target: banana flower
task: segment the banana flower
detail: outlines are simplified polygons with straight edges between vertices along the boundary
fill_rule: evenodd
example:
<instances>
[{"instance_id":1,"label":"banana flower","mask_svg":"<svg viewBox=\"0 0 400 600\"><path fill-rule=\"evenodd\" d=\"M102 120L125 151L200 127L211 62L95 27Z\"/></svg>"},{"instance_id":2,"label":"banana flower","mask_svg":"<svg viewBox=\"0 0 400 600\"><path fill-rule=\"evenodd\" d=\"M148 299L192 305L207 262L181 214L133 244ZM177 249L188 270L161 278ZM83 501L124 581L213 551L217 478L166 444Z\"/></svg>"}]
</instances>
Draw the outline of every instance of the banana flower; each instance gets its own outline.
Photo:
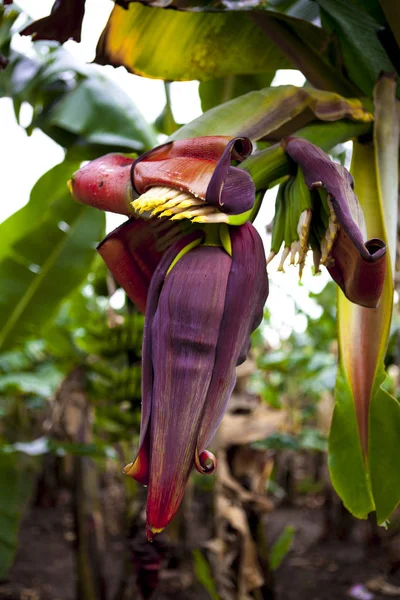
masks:
<instances>
[{"instance_id":1,"label":"banana flower","mask_svg":"<svg viewBox=\"0 0 400 600\"><path fill-rule=\"evenodd\" d=\"M296 174L280 186L277 199L276 214L269 261L273 258L283 243L285 246L280 267L282 271L284 262L290 253L293 264L297 253L301 273L309 246L313 250L316 273L321 262L326 266L331 276L341 288L349 300L362 306L373 308L377 306L382 293L386 271L386 243L378 238L367 240L364 216L353 188L354 184L352 176L343 166L332 161L328 155L318 147L301 138L289 137L282 141L282 146L297 168Z\"/></svg>"},{"instance_id":2,"label":"banana flower","mask_svg":"<svg viewBox=\"0 0 400 600\"><path fill-rule=\"evenodd\" d=\"M70 184L73 195L78 200L98 207L136 216L108 236L99 246L99 251L119 283L145 313L142 374L142 413L139 451L136 459L124 468L124 472L148 487L147 522L149 538L163 530L174 516L183 497L185 486L193 466L202 473L212 473L216 465L215 457L206 449L220 423L235 382L235 367L245 360L250 347L250 335L261 321L268 290L265 256L261 239L252 225L245 222L253 209L255 194L254 185L249 175L231 164L232 160L243 160L251 151L251 142L245 138L205 137L165 144L145 154L135 161L114 154L98 159L76 172Z\"/></svg>"}]
</instances>

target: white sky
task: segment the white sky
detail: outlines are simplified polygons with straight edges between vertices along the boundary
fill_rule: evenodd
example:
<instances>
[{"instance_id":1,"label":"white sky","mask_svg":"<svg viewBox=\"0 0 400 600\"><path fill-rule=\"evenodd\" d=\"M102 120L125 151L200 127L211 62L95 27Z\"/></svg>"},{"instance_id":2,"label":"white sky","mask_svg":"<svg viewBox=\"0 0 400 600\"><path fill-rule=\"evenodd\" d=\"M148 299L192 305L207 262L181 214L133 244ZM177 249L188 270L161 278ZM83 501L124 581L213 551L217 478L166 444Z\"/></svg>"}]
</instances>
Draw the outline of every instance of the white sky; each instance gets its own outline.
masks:
<instances>
[{"instance_id":1,"label":"white sky","mask_svg":"<svg viewBox=\"0 0 400 600\"><path fill-rule=\"evenodd\" d=\"M30 189L40 176L63 159L64 152L59 146L39 130L35 130L29 138L23 128L16 124L11 99L0 99L0 163L2 167L0 182L0 222L28 202ZM271 309L273 330L268 337L278 334L286 338L292 327L299 330L304 329L304 319L295 312L292 296L301 308L316 316L315 303L308 298L307 290L318 292L329 278L325 273L318 277L311 277L311 269L305 269L302 286L298 286L297 270L290 266L284 275L275 271L280 261L276 258L269 267L271 291L267 305ZM142 78L129 74L124 68L100 67L125 90L148 121L153 122L165 105L163 81ZM69 40L64 46L78 59L88 62L93 60L97 41L103 29L114 4L109 0L87 0L81 44ZM199 82L172 83L171 93L174 115L177 122L185 123L201 115L201 107L197 91ZM35 19L49 14L54 0L18 0L18 5ZM272 220L275 192L270 190L255 223L266 244L265 226ZM302 85L305 79L300 72L287 70L277 72L273 85L291 84ZM31 42L28 38L19 38L14 42L20 51L28 50ZM119 216L111 216L106 223L110 231L121 222ZM22 122L29 122L30 106L24 106L22 112Z\"/></svg>"}]
</instances>

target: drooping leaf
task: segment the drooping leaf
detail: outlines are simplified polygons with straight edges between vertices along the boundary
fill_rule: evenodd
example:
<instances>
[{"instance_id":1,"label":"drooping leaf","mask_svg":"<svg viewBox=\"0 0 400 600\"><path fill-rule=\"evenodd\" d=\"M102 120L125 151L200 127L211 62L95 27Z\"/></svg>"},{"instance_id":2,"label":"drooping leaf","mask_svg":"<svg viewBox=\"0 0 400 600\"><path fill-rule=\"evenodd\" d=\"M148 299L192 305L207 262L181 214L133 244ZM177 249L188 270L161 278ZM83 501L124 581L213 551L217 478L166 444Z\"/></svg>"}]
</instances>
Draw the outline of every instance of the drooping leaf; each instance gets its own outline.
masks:
<instances>
[{"instance_id":1,"label":"drooping leaf","mask_svg":"<svg viewBox=\"0 0 400 600\"><path fill-rule=\"evenodd\" d=\"M156 143L156 139L150 127L139 113L131 100L120 87L112 83L102 74L96 72L96 76L84 78L82 82L72 91L64 95L48 115L45 115L42 129L57 141L57 130L66 131L76 136L75 149L79 152L83 139L85 144L103 147L102 152L106 152L110 149L126 151L144 150ZM38 126L42 120L38 120Z\"/></svg>"},{"instance_id":2,"label":"drooping leaf","mask_svg":"<svg viewBox=\"0 0 400 600\"><path fill-rule=\"evenodd\" d=\"M212 79L235 75L244 75L271 72L291 65L301 69L314 87L336 91L348 95L356 93L358 88L349 82L341 68L341 62L325 31L309 22L269 10L253 10L243 10L243 3L230 3L229 12L208 12L209 6L203 2L195 6L196 12L185 12L185 5L173 7L182 9L173 11L130 2L127 10L117 6L113 11L98 44L96 61L102 64L122 65L132 72L145 76L169 80Z\"/></svg>"},{"instance_id":3,"label":"drooping leaf","mask_svg":"<svg viewBox=\"0 0 400 600\"><path fill-rule=\"evenodd\" d=\"M59 304L86 276L94 256L95 245L104 236L104 214L91 208L72 202L68 190L64 195L59 197L43 212L42 217L35 222L35 226L27 231L15 241L11 250L0 260L0 283L2 291L0 299L0 347L5 348L11 346L32 333L49 320ZM26 211L31 211L28 204Z\"/></svg>"},{"instance_id":4,"label":"drooping leaf","mask_svg":"<svg viewBox=\"0 0 400 600\"><path fill-rule=\"evenodd\" d=\"M16 52L11 53L10 62L6 70L0 74L0 95L12 97L17 118L22 102L29 102L33 108L32 122L26 127L29 133L37 126L60 144L69 150L69 155L82 159L92 158L110 151L141 152L150 148L156 144L156 139L152 128L144 119L132 101L122 89L92 66L80 63L62 47L49 48L47 54L36 44L36 54L29 58Z\"/></svg>"},{"instance_id":5,"label":"drooping leaf","mask_svg":"<svg viewBox=\"0 0 400 600\"><path fill-rule=\"evenodd\" d=\"M154 125L159 132L164 134L168 136L175 132L180 126L175 120L172 108L171 95L170 89L171 83L165 81L164 86L166 97L166 103L162 111L155 121Z\"/></svg>"},{"instance_id":6,"label":"drooping leaf","mask_svg":"<svg viewBox=\"0 0 400 600\"><path fill-rule=\"evenodd\" d=\"M183 139L197 136L214 134L236 136L246 136L255 141L261 139L280 140L283 135L288 135L314 121L337 121L343 119L348 119L370 124L373 118L371 113L367 110L359 99L347 99L335 93L305 88L298 88L294 86L280 86L254 91L215 107L180 129L168 139Z\"/></svg>"},{"instance_id":7,"label":"drooping leaf","mask_svg":"<svg viewBox=\"0 0 400 600\"><path fill-rule=\"evenodd\" d=\"M96 59L100 64L124 65L131 72L141 75L169 80L213 79L229 75L261 73L289 67L289 63L275 46L249 18L247 12L204 13L200 12L190 13L153 8L137 3L132 3L126 11L118 5L114 8L107 25L99 41Z\"/></svg>"}]
</instances>

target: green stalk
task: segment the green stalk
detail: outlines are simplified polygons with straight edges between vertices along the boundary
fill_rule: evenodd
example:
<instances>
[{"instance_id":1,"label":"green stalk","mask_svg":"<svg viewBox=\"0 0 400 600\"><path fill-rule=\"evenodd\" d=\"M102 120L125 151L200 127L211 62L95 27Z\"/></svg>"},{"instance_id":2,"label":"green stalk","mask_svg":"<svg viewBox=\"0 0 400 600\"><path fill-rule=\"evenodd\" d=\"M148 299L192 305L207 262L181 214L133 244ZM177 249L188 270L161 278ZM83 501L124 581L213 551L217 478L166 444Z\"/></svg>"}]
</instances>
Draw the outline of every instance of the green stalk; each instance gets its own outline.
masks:
<instances>
[{"instance_id":1,"label":"green stalk","mask_svg":"<svg viewBox=\"0 0 400 600\"><path fill-rule=\"evenodd\" d=\"M291 168L290 160L285 153L280 144L276 144L256 154L251 156L241 163L240 167L249 172L252 177L257 189L266 189L273 186L280 179L290 174ZM362 123L346 120L329 123L318 123L312 124L296 132L296 136L301 137L317 145L327 152L338 144L345 142L362 135L366 135L372 132L372 122Z\"/></svg>"}]
</instances>

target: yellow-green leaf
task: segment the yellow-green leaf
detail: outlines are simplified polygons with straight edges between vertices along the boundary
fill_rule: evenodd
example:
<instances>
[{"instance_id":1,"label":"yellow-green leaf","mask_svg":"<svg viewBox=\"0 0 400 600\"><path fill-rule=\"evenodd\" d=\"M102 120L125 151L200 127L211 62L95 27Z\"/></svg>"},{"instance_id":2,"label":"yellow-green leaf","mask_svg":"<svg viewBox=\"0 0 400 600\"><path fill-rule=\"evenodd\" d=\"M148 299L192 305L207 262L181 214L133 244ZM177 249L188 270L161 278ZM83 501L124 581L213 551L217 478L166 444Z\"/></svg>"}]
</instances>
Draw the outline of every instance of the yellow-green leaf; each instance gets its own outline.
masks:
<instances>
[{"instance_id":1,"label":"yellow-green leaf","mask_svg":"<svg viewBox=\"0 0 400 600\"><path fill-rule=\"evenodd\" d=\"M175 132L169 139L182 139L204 135L215 135L246 136L253 140L264 138L271 140L279 140L284 135L292 134L300 128L313 121L323 121L330 122L347 119L364 123L372 123L373 116L359 99L345 98L336 93L293 86L270 87L250 92L213 108Z\"/></svg>"},{"instance_id":2,"label":"yellow-green leaf","mask_svg":"<svg viewBox=\"0 0 400 600\"><path fill-rule=\"evenodd\" d=\"M227 75L261 73L289 67L290 63L245 12L204 13L200 12L192 13L148 7L138 3L131 3L128 10L116 5L98 44L96 61L102 64L124 65L130 72L149 77L170 80L203 80L219 78Z\"/></svg>"}]
</instances>

